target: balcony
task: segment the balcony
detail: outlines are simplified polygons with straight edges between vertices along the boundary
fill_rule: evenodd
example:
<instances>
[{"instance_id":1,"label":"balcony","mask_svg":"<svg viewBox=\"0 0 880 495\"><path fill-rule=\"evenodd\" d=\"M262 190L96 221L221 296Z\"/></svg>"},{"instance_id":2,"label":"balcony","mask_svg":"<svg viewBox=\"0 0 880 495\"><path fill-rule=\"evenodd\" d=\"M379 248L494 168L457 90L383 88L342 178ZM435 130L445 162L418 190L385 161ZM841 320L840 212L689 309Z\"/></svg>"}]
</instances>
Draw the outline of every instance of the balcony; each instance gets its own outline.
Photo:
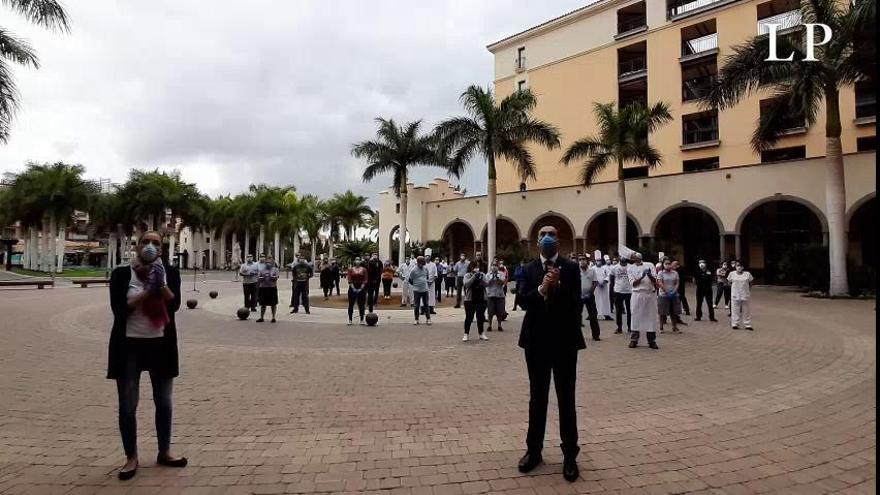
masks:
<instances>
[{"instance_id":1,"label":"balcony","mask_svg":"<svg viewBox=\"0 0 880 495\"><path fill-rule=\"evenodd\" d=\"M647 72L646 57L642 56L626 59L619 62L618 78L619 82L626 82L635 80L646 76Z\"/></svg>"},{"instance_id":2,"label":"balcony","mask_svg":"<svg viewBox=\"0 0 880 495\"><path fill-rule=\"evenodd\" d=\"M718 122L718 116L716 111L711 111L684 116L682 124L682 150L687 150L711 147L720 145Z\"/></svg>"},{"instance_id":3,"label":"balcony","mask_svg":"<svg viewBox=\"0 0 880 495\"><path fill-rule=\"evenodd\" d=\"M667 19L674 21L694 15L725 5L732 3L739 0L667 0Z\"/></svg>"},{"instance_id":4,"label":"balcony","mask_svg":"<svg viewBox=\"0 0 880 495\"><path fill-rule=\"evenodd\" d=\"M643 16L619 21L617 33L614 37L615 40L619 40L647 30L646 17Z\"/></svg>"},{"instance_id":5,"label":"balcony","mask_svg":"<svg viewBox=\"0 0 880 495\"><path fill-rule=\"evenodd\" d=\"M682 44L680 63L696 60L708 56L716 55L719 51L718 46L718 37L716 32L708 35L684 41Z\"/></svg>"},{"instance_id":6,"label":"balcony","mask_svg":"<svg viewBox=\"0 0 880 495\"><path fill-rule=\"evenodd\" d=\"M518 56L515 60L515 69L517 73L524 71L526 68L526 57L524 56Z\"/></svg>"},{"instance_id":7,"label":"balcony","mask_svg":"<svg viewBox=\"0 0 880 495\"><path fill-rule=\"evenodd\" d=\"M777 33L779 33L795 29L802 25L802 19L800 10L792 10L758 20L757 29L758 27L758 35L764 35L769 33L769 25L774 24L778 25L777 29Z\"/></svg>"},{"instance_id":8,"label":"balcony","mask_svg":"<svg viewBox=\"0 0 880 495\"><path fill-rule=\"evenodd\" d=\"M707 95L712 86L716 80L716 76L705 76L684 80L682 84L682 101L686 102L700 99Z\"/></svg>"},{"instance_id":9,"label":"balcony","mask_svg":"<svg viewBox=\"0 0 880 495\"><path fill-rule=\"evenodd\" d=\"M858 95L856 99L856 124L865 123L871 123L875 121L876 117L876 94L872 94L868 95Z\"/></svg>"}]
</instances>

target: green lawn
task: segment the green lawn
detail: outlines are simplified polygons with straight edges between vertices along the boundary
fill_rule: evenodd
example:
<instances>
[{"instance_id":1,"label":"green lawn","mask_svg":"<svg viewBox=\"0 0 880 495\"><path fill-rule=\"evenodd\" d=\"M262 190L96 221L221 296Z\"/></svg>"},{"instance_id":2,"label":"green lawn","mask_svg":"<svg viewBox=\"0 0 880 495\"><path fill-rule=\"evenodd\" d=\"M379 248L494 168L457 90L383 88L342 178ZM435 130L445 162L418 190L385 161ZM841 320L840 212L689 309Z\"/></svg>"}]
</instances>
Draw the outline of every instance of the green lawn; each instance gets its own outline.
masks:
<instances>
[{"instance_id":1,"label":"green lawn","mask_svg":"<svg viewBox=\"0 0 880 495\"><path fill-rule=\"evenodd\" d=\"M105 270L91 269L79 269L75 270L66 270L62 273L56 273L55 277L76 278L105 278L107 273ZM11 272L15 273L42 278L51 277L49 273L14 268Z\"/></svg>"}]
</instances>

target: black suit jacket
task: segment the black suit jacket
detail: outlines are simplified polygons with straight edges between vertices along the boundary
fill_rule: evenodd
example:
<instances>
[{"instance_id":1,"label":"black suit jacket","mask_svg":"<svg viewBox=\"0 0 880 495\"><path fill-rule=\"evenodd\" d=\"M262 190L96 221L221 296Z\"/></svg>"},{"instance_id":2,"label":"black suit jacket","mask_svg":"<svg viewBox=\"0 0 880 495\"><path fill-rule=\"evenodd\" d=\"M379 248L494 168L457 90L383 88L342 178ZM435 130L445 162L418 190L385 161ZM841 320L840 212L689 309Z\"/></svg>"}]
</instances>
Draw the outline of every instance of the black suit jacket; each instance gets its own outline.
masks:
<instances>
[{"instance_id":1,"label":"black suit jacket","mask_svg":"<svg viewBox=\"0 0 880 495\"><path fill-rule=\"evenodd\" d=\"M526 265L522 292L517 288L526 311L519 339L519 346L529 351L543 351L550 352L585 349L586 345L580 325L580 300L581 284L578 264L559 256L556 261L560 271L560 286L546 298L537 291L546 273L540 258Z\"/></svg>"}]
</instances>

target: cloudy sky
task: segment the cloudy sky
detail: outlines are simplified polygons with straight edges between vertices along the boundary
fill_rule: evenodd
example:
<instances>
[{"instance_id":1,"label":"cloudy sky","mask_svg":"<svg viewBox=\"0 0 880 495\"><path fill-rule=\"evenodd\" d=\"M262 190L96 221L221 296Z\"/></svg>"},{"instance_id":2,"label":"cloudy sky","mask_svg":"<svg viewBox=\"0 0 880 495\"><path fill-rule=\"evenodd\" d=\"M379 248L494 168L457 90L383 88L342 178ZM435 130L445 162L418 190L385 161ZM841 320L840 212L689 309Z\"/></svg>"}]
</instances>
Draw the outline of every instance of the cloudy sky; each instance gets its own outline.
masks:
<instances>
[{"instance_id":1,"label":"cloudy sky","mask_svg":"<svg viewBox=\"0 0 880 495\"><path fill-rule=\"evenodd\" d=\"M0 147L0 172L20 170L27 160L83 163L90 177L123 181L130 167L176 169L210 195L239 192L253 182L296 185L300 191L327 195L350 188L369 197L388 186L390 176L365 185L359 180L363 164L349 155L350 143L373 137L376 115L406 121L423 118L428 128L446 116L461 113L457 95L471 82L486 85L493 80L493 61L486 44L583 5L587 0L557 0L551 3L522 0L436 0L431 2L331 0L158 0L147 2L120 0L66 0L64 4L72 20L70 34L49 33L25 24L7 10L0 25L29 40L39 52L42 67L38 70L15 68L22 104L8 145ZM477 164L461 180L470 193L485 192L485 175ZM424 170L414 178L418 183L439 174L437 170Z\"/></svg>"}]
</instances>

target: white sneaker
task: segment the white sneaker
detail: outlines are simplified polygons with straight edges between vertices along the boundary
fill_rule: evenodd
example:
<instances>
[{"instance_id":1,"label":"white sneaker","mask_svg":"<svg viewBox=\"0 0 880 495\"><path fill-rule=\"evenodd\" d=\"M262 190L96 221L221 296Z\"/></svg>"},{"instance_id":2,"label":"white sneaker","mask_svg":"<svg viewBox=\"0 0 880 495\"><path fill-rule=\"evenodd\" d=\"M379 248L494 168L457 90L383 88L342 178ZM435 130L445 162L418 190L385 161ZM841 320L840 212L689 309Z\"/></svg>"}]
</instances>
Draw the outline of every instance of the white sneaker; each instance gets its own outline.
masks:
<instances>
[{"instance_id":1,"label":"white sneaker","mask_svg":"<svg viewBox=\"0 0 880 495\"><path fill-rule=\"evenodd\" d=\"M418 326L420 324L419 320L415 320L414 322L414 326Z\"/></svg>"},{"instance_id":2,"label":"white sneaker","mask_svg":"<svg viewBox=\"0 0 880 495\"><path fill-rule=\"evenodd\" d=\"M724 309L730 309L729 306L730 305L725 304Z\"/></svg>"},{"instance_id":3,"label":"white sneaker","mask_svg":"<svg viewBox=\"0 0 880 495\"><path fill-rule=\"evenodd\" d=\"M364 326L365 325L365 321L364 320L360 320L359 324L360 326Z\"/></svg>"},{"instance_id":4,"label":"white sneaker","mask_svg":"<svg viewBox=\"0 0 880 495\"><path fill-rule=\"evenodd\" d=\"M349 320L347 324L347 326L352 326L353 324L352 320Z\"/></svg>"},{"instance_id":5,"label":"white sneaker","mask_svg":"<svg viewBox=\"0 0 880 495\"><path fill-rule=\"evenodd\" d=\"M481 334L479 337L480 340L487 341L489 340L488 336L484 335L486 334Z\"/></svg>"},{"instance_id":6,"label":"white sneaker","mask_svg":"<svg viewBox=\"0 0 880 495\"><path fill-rule=\"evenodd\" d=\"M469 340L469 336L468 334L464 334L462 338L462 342L467 342Z\"/></svg>"},{"instance_id":7,"label":"white sneaker","mask_svg":"<svg viewBox=\"0 0 880 495\"><path fill-rule=\"evenodd\" d=\"M431 326L432 324L431 320L429 318L426 322L426 325Z\"/></svg>"}]
</instances>

